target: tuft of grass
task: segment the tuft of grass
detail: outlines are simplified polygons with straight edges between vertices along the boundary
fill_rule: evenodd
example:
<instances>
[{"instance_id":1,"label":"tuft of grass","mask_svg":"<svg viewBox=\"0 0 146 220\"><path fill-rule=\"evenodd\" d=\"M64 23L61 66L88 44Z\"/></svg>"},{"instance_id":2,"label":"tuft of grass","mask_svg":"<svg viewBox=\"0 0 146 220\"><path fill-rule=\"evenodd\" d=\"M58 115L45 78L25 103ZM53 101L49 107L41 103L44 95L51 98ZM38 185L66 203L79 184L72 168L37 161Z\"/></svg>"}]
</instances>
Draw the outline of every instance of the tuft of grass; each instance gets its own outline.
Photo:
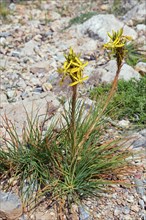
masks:
<instances>
[{"instance_id":1,"label":"tuft of grass","mask_svg":"<svg viewBox=\"0 0 146 220\"><path fill-rule=\"evenodd\" d=\"M131 168L130 161L127 159L131 154L128 148L124 148L124 142L121 140L110 140L101 144L100 141L100 137L104 124L104 120L100 117L91 133L87 135L88 131L93 124L95 124L95 120L100 112L100 106L91 108L87 113L84 108L84 103L78 100L75 111L76 137L76 144L73 146L74 136L74 132L70 126L71 122L71 105L70 103L68 112L64 107L64 112L63 117L66 122L62 124L62 128L59 133L53 132L53 127L48 129L46 133L44 134L38 122L38 118L36 116L34 120L28 117L28 126L24 128L23 135L19 137L13 124L6 117L5 122L9 138L5 138L6 151L2 147L0 150L0 162L1 168L0 172L1 176L0 180L7 186L7 189L13 188L16 185L18 189L23 201L30 204L34 199L38 202L44 199L44 195L50 205L55 204L60 207L58 212L64 212L64 211L68 205L70 211L71 204L74 203L80 204L82 200L91 197L97 197L103 192L110 191L110 186L114 184L124 184L126 183L118 178L118 174L127 174Z\"/></svg>"},{"instance_id":2,"label":"tuft of grass","mask_svg":"<svg viewBox=\"0 0 146 220\"><path fill-rule=\"evenodd\" d=\"M93 11L94 12L89 12L81 14L81 15L74 18L70 20L68 26L65 28L68 28L72 26L73 25L78 24L82 24L83 23L95 15L97 15L97 12Z\"/></svg>"},{"instance_id":3,"label":"tuft of grass","mask_svg":"<svg viewBox=\"0 0 146 220\"><path fill-rule=\"evenodd\" d=\"M108 111L108 114L111 118L120 120L123 119L128 119L133 123L140 125L142 125L146 124L146 96L145 98L146 90L146 76L143 76L139 81L134 79L128 80L130 81L119 80L118 84L117 91L113 98L109 104L107 111ZM98 101L101 97L105 97L105 99L106 99L108 92L111 87L111 83L106 85L105 84L97 87L90 91L90 97L95 100Z\"/></svg>"},{"instance_id":4,"label":"tuft of grass","mask_svg":"<svg viewBox=\"0 0 146 220\"><path fill-rule=\"evenodd\" d=\"M132 43L126 45L127 55L126 60L127 64L131 66L135 66L137 63L141 61L142 62L146 62L146 59L144 53L142 52L145 52L138 49L138 45L136 43L132 42Z\"/></svg>"},{"instance_id":5,"label":"tuft of grass","mask_svg":"<svg viewBox=\"0 0 146 220\"><path fill-rule=\"evenodd\" d=\"M4 2L0 2L0 16L2 19L6 19L8 16L10 12L9 11L6 4Z\"/></svg>"}]
</instances>

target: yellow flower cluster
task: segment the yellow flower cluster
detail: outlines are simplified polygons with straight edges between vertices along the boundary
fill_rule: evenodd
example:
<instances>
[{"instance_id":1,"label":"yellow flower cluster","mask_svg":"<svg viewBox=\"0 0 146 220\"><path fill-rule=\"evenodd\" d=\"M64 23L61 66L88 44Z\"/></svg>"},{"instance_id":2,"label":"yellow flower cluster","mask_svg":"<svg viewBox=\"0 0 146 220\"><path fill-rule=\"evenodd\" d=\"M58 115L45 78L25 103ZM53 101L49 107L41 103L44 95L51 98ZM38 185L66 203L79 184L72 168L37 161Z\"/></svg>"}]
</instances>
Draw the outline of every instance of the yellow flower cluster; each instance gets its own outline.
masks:
<instances>
[{"instance_id":1,"label":"yellow flower cluster","mask_svg":"<svg viewBox=\"0 0 146 220\"><path fill-rule=\"evenodd\" d=\"M104 44L104 48L106 48L112 50L117 49L115 48L120 48L124 47L127 41L131 40L133 39L129 36L124 36L123 33L123 28L120 29L120 30L116 32L114 31L112 31L112 36L108 31L108 35L110 39L110 41L108 43Z\"/></svg>"},{"instance_id":2,"label":"yellow flower cluster","mask_svg":"<svg viewBox=\"0 0 146 220\"><path fill-rule=\"evenodd\" d=\"M63 68L58 68L58 73L63 74L63 76L61 82L63 82L65 78L69 76L72 81L73 82L69 84L69 86L73 86L79 83L81 83L88 78L88 76L84 77L83 76L83 71L84 67L89 63L87 62L85 63L81 62L80 58L80 54L75 54L72 48L70 48L69 53L64 55L66 60L63 65Z\"/></svg>"}]
</instances>

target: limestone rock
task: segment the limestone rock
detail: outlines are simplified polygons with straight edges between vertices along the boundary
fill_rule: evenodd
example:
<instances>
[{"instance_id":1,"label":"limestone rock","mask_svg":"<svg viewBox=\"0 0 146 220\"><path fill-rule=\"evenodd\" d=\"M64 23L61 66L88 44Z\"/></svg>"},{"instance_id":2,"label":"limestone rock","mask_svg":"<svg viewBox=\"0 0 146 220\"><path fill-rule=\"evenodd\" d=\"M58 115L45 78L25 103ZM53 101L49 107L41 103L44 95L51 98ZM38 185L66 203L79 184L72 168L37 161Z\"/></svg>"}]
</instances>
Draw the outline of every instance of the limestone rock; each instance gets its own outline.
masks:
<instances>
[{"instance_id":1,"label":"limestone rock","mask_svg":"<svg viewBox=\"0 0 146 220\"><path fill-rule=\"evenodd\" d=\"M133 20L134 21L140 23L144 21L145 19L145 4L144 2L141 4L136 4L136 6L130 10L129 10L125 16L125 21Z\"/></svg>"},{"instance_id":2,"label":"limestone rock","mask_svg":"<svg viewBox=\"0 0 146 220\"><path fill-rule=\"evenodd\" d=\"M106 70L107 71L100 71L100 82L104 82L108 83L112 82L116 73L117 67L116 62L115 60L111 60L102 68ZM119 79L130 80L131 78L140 79L140 74L136 71L130 66L126 64L124 64L121 69L120 76L119 74ZM98 72L98 69L97 70Z\"/></svg>"},{"instance_id":3,"label":"limestone rock","mask_svg":"<svg viewBox=\"0 0 146 220\"><path fill-rule=\"evenodd\" d=\"M16 195L10 192L6 193L2 191L0 191L0 218L10 220L19 220L17 219L21 216L22 212L22 208L20 200Z\"/></svg>"},{"instance_id":4,"label":"limestone rock","mask_svg":"<svg viewBox=\"0 0 146 220\"><path fill-rule=\"evenodd\" d=\"M126 25L124 25L124 23L116 18L114 15L110 14L99 14L94 16L90 19L85 22L81 25L80 24L79 28L83 34L88 34L89 36L92 32L94 35L98 35L98 37L102 39L105 43L108 39L107 32L111 32L113 30L117 31L118 30L123 27L124 27L124 34L127 35L131 36L134 40L135 39L137 38L137 34L134 29L131 28Z\"/></svg>"}]
</instances>

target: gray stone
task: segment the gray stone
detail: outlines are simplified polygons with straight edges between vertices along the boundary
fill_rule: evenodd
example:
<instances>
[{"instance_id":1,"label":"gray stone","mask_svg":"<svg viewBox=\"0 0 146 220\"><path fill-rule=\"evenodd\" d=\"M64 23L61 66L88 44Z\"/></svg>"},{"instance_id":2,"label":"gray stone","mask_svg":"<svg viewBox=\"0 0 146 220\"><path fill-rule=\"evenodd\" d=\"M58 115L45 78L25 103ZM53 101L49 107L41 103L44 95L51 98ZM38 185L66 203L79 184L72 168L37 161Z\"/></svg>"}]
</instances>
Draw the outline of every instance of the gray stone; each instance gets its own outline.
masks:
<instances>
[{"instance_id":1,"label":"gray stone","mask_svg":"<svg viewBox=\"0 0 146 220\"><path fill-rule=\"evenodd\" d=\"M131 36L134 40L135 39L137 38L137 34L135 30L129 27L115 17L114 15L110 14L99 14L101 15L96 15L91 18L85 22L81 25L78 26L78 27L82 33L87 34L93 33L94 35L98 35L100 39L101 38L105 43L108 39L107 32L111 32L113 30L117 31L118 30L123 27L124 27L124 34L127 35Z\"/></svg>"},{"instance_id":2,"label":"gray stone","mask_svg":"<svg viewBox=\"0 0 146 220\"><path fill-rule=\"evenodd\" d=\"M17 95L15 90L9 90L8 89L7 94L8 99L12 99L13 98L17 96L15 95Z\"/></svg>"},{"instance_id":3,"label":"gray stone","mask_svg":"<svg viewBox=\"0 0 146 220\"><path fill-rule=\"evenodd\" d=\"M12 34L9 32L0 32L0 37L2 37L6 38Z\"/></svg>"},{"instance_id":4,"label":"gray stone","mask_svg":"<svg viewBox=\"0 0 146 220\"><path fill-rule=\"evenodd\" d=\"M19 57L21 56L21 52L19 51L12 51L11 56L16 57L20 58Z\"/></svg>"},{"instance_id":5,"label":"gray stone","mask_svg":"<svg viewBox=\"0 0 146 220\"><path fill-rule=\"evenodd\" d=\"M79 206L79 211L80 215L79 219L82 220L89 220L90 219L90 215L88 211L86 210L87 208L83 206Z\"/></svg>"},{"instance_id":6,"label":"gray stone","mask_svg":"<svg viewBox=\"0 0 146 220\"><path fill-rule=\"evenodd\" d=\"M8 220L15 220L19 218L21 216L22 212L22 207L20 199L19 200L18 196L11 192L6 193L2 191L0 191L0 217L4 219L5 217Z\"/></svg>"},{"instance_id":7,"label":"gray stone","mask_svg":"<svg viewBox=\"0 0 146 220\"><path fill-rule=\"evenodd\" d=\"M143 74L146 74L146 63L142 62L140 62L136 64L135 69L139 72Z\"/></svg>"},{"instance_id":8,"label":"gray stone","mask_svg":"<svg viewBox=\"0 0 146 220\"><path fill-rule=\"evenodd\" d=\"M9 8L10 10L15 11L16 9L16 5L13 3L12 2L9 6Z\"/></svg>"},{"instance_id":9,"label":"gray stone","mask_svg":"<svg viewBox=\"0 0 146 220\"><path fill-rule=\"evenodd\" d=\"M146 25L144 24L138 24L136 27L138 31L141 31L146 32Z\"/></svg>"},{"instance_id":10,"label":"gray stone","mask_svg":"<svg viewBox=\"0 0 146 220\"><path fill-rule=\"evenodd\" d=\"M20 78L20 80L18 81L16 85L21 88L25 89L26 88L26 84L24 80Z\"/></svg>"},{"instance_id":11,"label":"gray stone","mask_svg":"<svg viewBox=\"0 0 146 220\"><path fill-rule=\"evenodd\" d=\"M126 215L130 213L130 208L127 206L123 208L122 212Z\"/></svg>"},{"instance_id":12,"label":"gray stone","mask_svg":"<svg viewBox=\"0 0 146 220\"><path fill-rule=\"evenodd\" d=\"M124 20L128 22L130 20L132 20L141 23L139 22L144 22L145 18L145 3L141 3L143 4L137 4L135 7L128 11L126 15L124 16Z\"/></svg>"},{"instance_id":13,"label":"gray stone","mask_svg":"<svg viewBox=\"0 0 146 220\"><path fill-rule=\"evenodd\" d=\"M102 73L101 71L100 81L103 82L109 83L112 82L116 74L117 67L116 60L110 60L104 67L103 65L104 72ZM119 77L119 79L123 79L127 81L131 79L131 78L140 79L140 74L136 71L130 66L126 64L124 64L121 69ZM98 72L98 69L97 70Z\"/></svg>"},{"instance_id":14,"label":"gray stone","mask_svg":"<svg viewBox=\"0 0 146 220\"><path fill-rule=\"evenodd\" d=\"M134 179L136 186L136 190L139 195L141 195L141 197L145 195L145 191L143 181L140 179L135 177Z\"/></svg>"},{"instance_id":15,"label":"gray stone","mask_svg":"<svg viewBox=\"0 0 146 220\"><path fill-rule=\"evenodd\" d=\"M31 40L26 43L25 44L24 48L22 48L21 55L24 56L31 56L35 54L35 51L34 51L37 45L37 42L33 40Z\"/></svg>"},{"instance_id":16,"label":"gray stone","mask_svg":"<svg viewBox=\"0 0 146 220\"><path fill-rule=\"evenodd\" d=\"M142 209L146 208L145 207L145 204L143 200L141 199L139 199L139 202L138 202Z\"/></svg>"},{"instance_id":17,"label":"gray stone","mask_svg":"<svg viewBox=\"0 0 146 220\"><path fill-rule=\"evenodd\" d=\"M142 136L146 137L146 129L143 129L143 130L139 132Z\"/></svg>"}]
</instances>

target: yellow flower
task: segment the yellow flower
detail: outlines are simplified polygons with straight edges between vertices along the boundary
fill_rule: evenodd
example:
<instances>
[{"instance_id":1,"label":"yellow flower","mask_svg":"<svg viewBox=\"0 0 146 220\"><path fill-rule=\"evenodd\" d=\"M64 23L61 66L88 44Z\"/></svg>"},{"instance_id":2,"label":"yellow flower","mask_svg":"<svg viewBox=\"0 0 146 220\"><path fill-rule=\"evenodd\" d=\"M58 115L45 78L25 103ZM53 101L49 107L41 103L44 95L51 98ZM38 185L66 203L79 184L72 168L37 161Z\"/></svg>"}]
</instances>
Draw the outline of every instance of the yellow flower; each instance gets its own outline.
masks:
<instances>
[{"instance_id":1,"label":"yellow flower","mask_svg":"<svg viewBox=\"0 0 146 220\"><path fill-rule=\"evenodd\" d=\"M110 39L108 43L104 44L104 48L106 48L106 49L111 51L111 53L115 55L117 59L118 64L121 64L123 59L124 59L126 51L125 46L128 41L132 40L133 39L129 36L124 36L123 33L123 28L120 29L120 30L116 32L114 31L113 30L111 35L109 32L107 33Z\"/></svg>"},{"instance_id":2,"label":"yellow flower","mask_svg":"<svg viewBox=\"0 0 146 220\"><path fill-rule=\"evenodd\" d=\"M69 53L64 55L64 56L66 60L64 63L62 68L58 68L58 73L63 74L61 82L63 82L65 78L69 76L72 81L73 82L69 84L69 86L73 86L79 83L81 83L88 78L88 76L84 77L83 76L83 70L88 63L89 62L83 63L80 59L80 54L75 54L72 48L70 48Z\"/></svg>"},{"instance_id":3,"label":"yellow flower","mask_svg":"<svg viewBox=\"0 0 146 220\"><path fill-rule=\"evenodd\" d=\"M112 31L112 36L108 31L108 35L110 39L110 41L108 43L104 44L104 46L105 48L113 50L114 49L124 47L126 43L128 40L132 40L133 39L129 36L123 36L123 28L120 29L120 30L116 32L114 31Z\"/></svg>"}]
</instances>

